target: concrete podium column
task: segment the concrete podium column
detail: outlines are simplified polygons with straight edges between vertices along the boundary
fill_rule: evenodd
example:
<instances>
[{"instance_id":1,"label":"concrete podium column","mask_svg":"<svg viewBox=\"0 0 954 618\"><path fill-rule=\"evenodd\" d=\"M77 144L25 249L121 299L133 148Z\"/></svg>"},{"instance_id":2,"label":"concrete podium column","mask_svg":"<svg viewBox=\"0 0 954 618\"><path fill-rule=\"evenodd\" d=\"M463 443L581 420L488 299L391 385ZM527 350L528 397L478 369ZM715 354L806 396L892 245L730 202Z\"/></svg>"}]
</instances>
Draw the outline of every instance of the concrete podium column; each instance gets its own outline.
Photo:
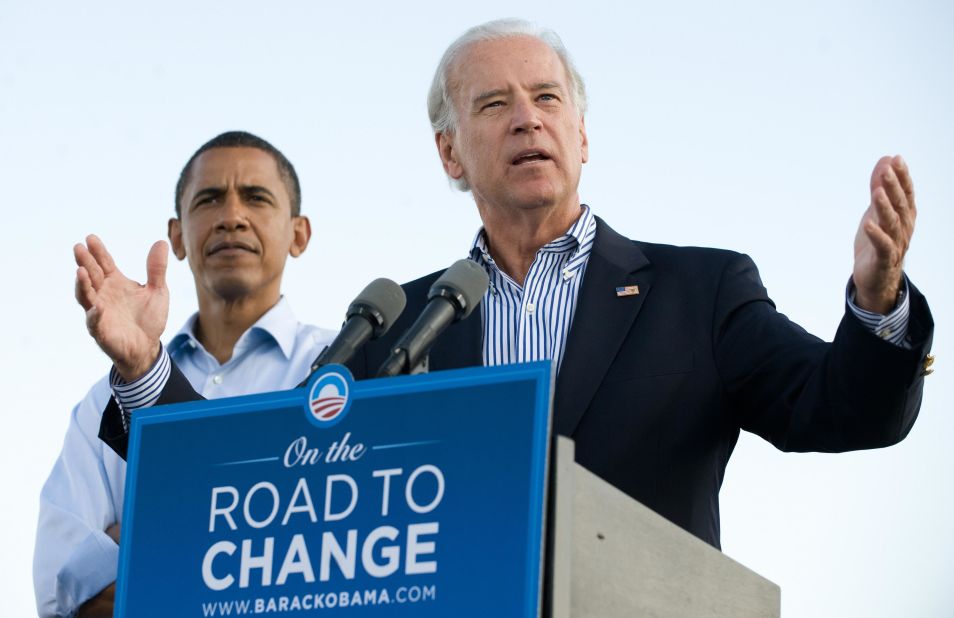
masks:
<instances>
[{"instance_id":1,"label":"concrete podium column","mask_svg":"<svg viewBox=\"0 0 954 618\"><path fill-rule=\"evenodd\" d=\"M551 618L695 617L770 618L780 616L780 588L776 585L665 519L575 463L572 440L559 437L555 443L550 521L549 580L545 605Z\"/></svg>"}]
</instances>

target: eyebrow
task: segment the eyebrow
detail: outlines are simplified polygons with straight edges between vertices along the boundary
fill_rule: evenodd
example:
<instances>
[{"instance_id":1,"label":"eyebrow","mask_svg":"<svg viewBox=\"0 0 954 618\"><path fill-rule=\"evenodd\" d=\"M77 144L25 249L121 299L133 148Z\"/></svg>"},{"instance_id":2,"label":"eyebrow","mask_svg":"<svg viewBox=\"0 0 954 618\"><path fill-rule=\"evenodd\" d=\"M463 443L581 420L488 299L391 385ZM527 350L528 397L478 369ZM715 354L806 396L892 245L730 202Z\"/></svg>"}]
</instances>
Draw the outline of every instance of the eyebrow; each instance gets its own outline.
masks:
<instances>
[{"instance_id":1,"label":"eyebrow","mask_svg":"<svg viewBox=\"0 0 954 618\"><path fill-rule=\"evenodd\" d=\"M489 99L509 94L510 89L493 89L479 94L472 100L472 104L476 106ZM562 92L562 88L560 84L556 82L540 82L531 86L530 91L537 92L543 90L557 90Z\"/></svg>"},{"instance_id":2,"label":"eyebrow","mask_svg":"<svg viewBox=\"0 0 954 618\"><path fill-rule=\"evenodd\" d=\"M194 204L201 199L208 197L217 197L223 195L226 191L226 187L222 186L212 186L201 189L193 197L190 203ZM263 193L275 200L275 196L270 190L263 186L257 185L241 185L237 188L240 194L245 195Z\"/></svg>"},{"instance_id":3,"label":"eyebrow","mask_svg":"<svg viewBox=\"0 0 954 618\"><path fill-rule=\"evenodd\" d=\"M194 204L202 198L211 197L216 197L221 195L226 192L224 187L218 186L220 187L206 187L197 192L191 199L190 203Z\"/></svg>"},{"instance_id":4,"label":"eyebrow","mask_svg":"<svg viewBox=\"0 0 954 618\"><path fill-rule=\"evenodd\" d=\"M505 95L509 93L509 89L493 89L495 90L486 91L477 95L472 102L475 106L489 99Z\"/></svg>"},{"instance_id":5,"label":"eyebrow","mask_svg":"<svg viewBox=\"0 0 954 618\"><path fill-rule=\"evenodd\" d=\"M239 192L242 194L246 194L263 193L267 195L274 200L276 197L270 190L263 186L255 185L239 185Z\"/></svg>"}]
</instances>

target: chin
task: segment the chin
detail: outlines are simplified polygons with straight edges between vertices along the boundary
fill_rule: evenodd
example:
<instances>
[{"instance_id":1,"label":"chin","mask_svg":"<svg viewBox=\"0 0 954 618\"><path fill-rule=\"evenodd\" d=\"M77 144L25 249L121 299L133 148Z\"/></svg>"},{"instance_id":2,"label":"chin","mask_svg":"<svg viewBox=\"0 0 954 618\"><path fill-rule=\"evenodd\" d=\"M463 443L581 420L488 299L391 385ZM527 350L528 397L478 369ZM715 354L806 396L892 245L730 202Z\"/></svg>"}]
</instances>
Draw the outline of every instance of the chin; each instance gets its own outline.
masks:
<instances>
[{"instance_id":1,"label":"chin","mask_svg":"<svg viewBox=\"0 0 954 618\"><path fill-rule=\"evenodd\" d=\"M227 279L221 279L214 281L210 287L216 296L225 301L231 303L236 302L248 297L251 292L251 287L247 281L236 278L229 278Z\"/></svg>"},{"instance_id":2,"label":"chin","mask_svg":"<svg viewBox=\"0 0 954 618\"><path fill-rule=\"evenodd\" d=\"M526 178L521 182L511 185L510 193L514 201L542 206L560 201L565 192L565 185L553 178L544 174L540 174L530 178Z\"/></svg>"},{"instance_id":3,"label":"chin","mask_svg":"<svg viewBox=\"0 0 954 618\"><path fill-rule=\"evenodd\" d=\"M551 185L548 184L544 186L530 187L522 187L512 194L512 202L522 208L528 209L543 208L550 207L557 203L558 199L558 195Z\"/></svg>"}]
</instances>

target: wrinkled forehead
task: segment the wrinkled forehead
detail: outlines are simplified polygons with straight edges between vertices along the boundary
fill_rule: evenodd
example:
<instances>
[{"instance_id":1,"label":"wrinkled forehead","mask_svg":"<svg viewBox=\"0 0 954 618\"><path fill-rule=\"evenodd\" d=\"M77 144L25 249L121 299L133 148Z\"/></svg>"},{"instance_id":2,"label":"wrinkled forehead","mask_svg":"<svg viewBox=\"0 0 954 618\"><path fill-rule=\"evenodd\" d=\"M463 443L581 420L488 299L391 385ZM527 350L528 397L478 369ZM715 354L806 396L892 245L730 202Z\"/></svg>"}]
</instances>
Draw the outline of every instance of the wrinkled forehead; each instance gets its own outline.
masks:
<instances>
[{"instance_id":1,"label":"wrinkled forehead","mask_svg":"<svg viewBox=\"0 0 954 618\"><path fill-rule=\"evenodd\" d=\"M505 90L517 86L530 88L543 83L557 84L565 93L570 91L568 72L561 59L548 44L532 36L516 35L500 39L474 42L461 49L451 66L448 75L449 88L456 106L460 108L482 93L490 91Z\"/></svg>"}]
</instances>

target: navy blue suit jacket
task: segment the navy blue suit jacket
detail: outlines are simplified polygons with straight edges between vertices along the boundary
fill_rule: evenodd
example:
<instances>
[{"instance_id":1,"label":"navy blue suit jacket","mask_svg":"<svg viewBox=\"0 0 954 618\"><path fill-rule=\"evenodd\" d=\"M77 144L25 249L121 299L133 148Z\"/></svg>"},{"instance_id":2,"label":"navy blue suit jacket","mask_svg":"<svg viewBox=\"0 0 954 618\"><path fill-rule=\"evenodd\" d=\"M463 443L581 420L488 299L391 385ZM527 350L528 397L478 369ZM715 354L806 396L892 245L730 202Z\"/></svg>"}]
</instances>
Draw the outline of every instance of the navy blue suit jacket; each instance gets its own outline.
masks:
<instances>
[{"instance_id":1,"label":"navy blue suit jacket","mask_svg":"<svg viewBox=\"0 0 954 618\"><path fill-rule=\"evenodd\" d=\"M719 547L719 492L727 463L742 429L756 433L782 450L835 452L889 446L908 434L919 410L923 385L923 360L930 347L934 323L924 297L911 285L910 349L903 349L877 338L847 310L832 344L822 342L775 310L749 257L729 251L659 245L625 239L597 218L597 231L554 395L554 432L574 438L578 463L706 542ZM430 371L481 365L482 361L482 324L478 309L469 318L448 328L430 351ZM409 305L387 335L367 345L348 365L357 379L373 376L392 345L425 306L428 289L440 272L404 285ZM177 370L162 396L163 403L199 397ZM115 431L118 411L114 404L104 417L102 437L124 454L124 438ZM617 297L616 287L638 285L638 295Z\"/></svg>"}]
</instances>

